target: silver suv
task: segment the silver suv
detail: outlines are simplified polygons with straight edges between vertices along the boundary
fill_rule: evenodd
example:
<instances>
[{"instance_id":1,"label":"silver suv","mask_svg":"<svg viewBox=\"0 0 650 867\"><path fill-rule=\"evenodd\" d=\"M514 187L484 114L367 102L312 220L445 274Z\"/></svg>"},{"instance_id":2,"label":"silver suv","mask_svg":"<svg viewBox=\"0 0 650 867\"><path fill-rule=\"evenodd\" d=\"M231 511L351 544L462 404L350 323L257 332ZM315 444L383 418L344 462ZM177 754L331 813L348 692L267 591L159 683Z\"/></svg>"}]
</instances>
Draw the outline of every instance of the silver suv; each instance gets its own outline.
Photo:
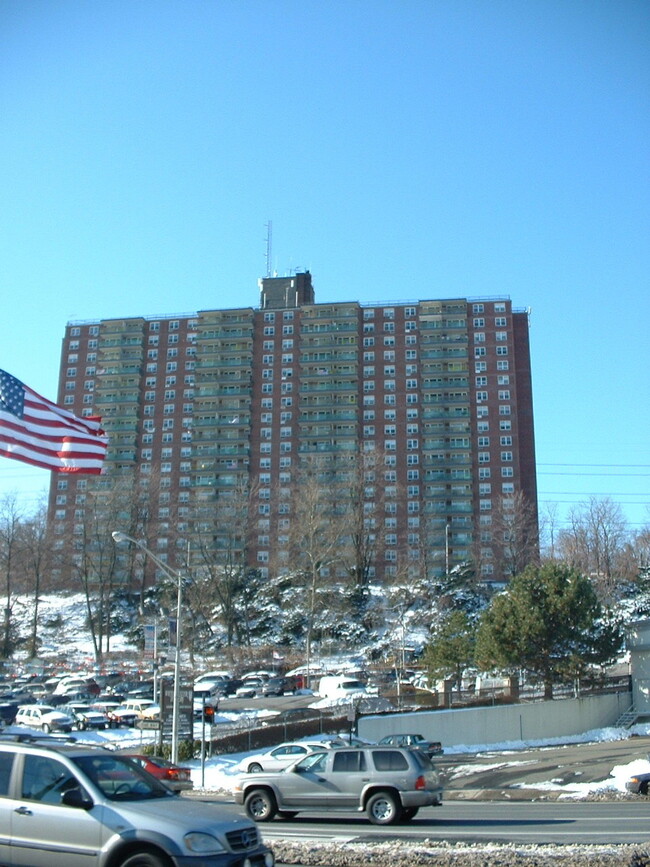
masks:
<instances>
[{"instance_id":1,"label":"silver suv","mask_svg":"<svg viewBox=\"0 0 650 867\"><path fill-rule=\"evenodd\" d=\"M236 803L244 805L248 815L257 822L269 821L277 815L282 818L291 818L301 811L364 811L372 824L385 825L411 820L422 806L438 806L442 804L442 789L437 772L429 757L420 751L404 748L370 746L356 749L342 748L312 753L282 771L238 776L233 791Z\"/></svg>"},{"instance_id":2,"label":"silver suv","mask_svg":"<svg viewBox=\"0 0 650 867\"><path fill-rule=\"evenodd\" d=\"M245 818L221 818L217 806L181 798L131 760L102 748L84 747L52 738L34 738L8 735L0 737L0 864L26 864L30 867L206 867L273 867L274 855L263 843L255 825Z\"/></svg>"}]
</instances>

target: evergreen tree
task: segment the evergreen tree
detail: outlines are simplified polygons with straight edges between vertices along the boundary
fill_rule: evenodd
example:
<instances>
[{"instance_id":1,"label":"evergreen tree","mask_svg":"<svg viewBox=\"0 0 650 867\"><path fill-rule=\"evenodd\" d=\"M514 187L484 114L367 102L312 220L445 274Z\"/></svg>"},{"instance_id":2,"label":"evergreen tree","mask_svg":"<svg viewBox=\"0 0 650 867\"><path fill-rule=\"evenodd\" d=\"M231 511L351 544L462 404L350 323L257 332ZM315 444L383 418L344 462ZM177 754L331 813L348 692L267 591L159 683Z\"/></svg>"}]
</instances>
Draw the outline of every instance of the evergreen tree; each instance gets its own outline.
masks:
<instances>
[{"instance_id":1,"label":"evergreen tree","mask_svg":"<svg viewBox=\"0 0 650 867\"><path fill-rule=\"evenodd\" d=\"M613 659L621 646L622 636L620 628L602 607L590 580L574 570L560 563L547 563L540 567L531 566L513 578L505 591L495 597L481 619L477 636L476 656L478 665L485 670L496 669L514 671L520 668L543 681L545 698L552 698L554 683L569 682L583 675L589 667L603 665Z\"/></svg>"},{"instance_id":2,"label":"evergreen tree","mask_svg":"<svg viewBox=\"0 0 650 867\"><path fill-rule=\"evenodd\" d=\"M461 610L452 610L443 620L425 651L424 661L430 675L434 678L443 678L452 675L459 693L462 689L462 679L464 670L474 664L475 642L475 627L467 613Z\"/></svg>"}]
</instances>

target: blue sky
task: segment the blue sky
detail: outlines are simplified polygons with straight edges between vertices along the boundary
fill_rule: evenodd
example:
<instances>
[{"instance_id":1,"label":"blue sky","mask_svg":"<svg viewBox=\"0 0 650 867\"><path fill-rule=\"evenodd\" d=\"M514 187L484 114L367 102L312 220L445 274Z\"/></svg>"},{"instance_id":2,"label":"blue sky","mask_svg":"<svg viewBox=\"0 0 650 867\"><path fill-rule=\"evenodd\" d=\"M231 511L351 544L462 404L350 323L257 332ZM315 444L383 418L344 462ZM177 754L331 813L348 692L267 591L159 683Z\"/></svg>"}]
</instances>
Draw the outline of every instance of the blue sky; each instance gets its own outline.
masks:
<instances>
[{"instance_id":1,"label":"blue sky","mask_svg":"<svg viewBox=\"0 0 650 867\"><path fill-rule=\"evenodd\" d=\"M0 366L54 400L61 343L67 320L158 314L258 304L257 279L266 272L266 223L273 222L271 267L280 274L309 267L319 302L352 298L363 303L431 298L509 295L517 308L530 308L534 396L540 500L559 503L562 513L592 496L612 496L635 528L650 521L649 386L641 361L647 344L650 259L650 5L644 0L339 0L210 0L105 0L1 0L0 7L0 283L6 311ZM1 459L0 494L15 490L29 507L49 482L49 472Z\"/></svg>"}]
</instances>

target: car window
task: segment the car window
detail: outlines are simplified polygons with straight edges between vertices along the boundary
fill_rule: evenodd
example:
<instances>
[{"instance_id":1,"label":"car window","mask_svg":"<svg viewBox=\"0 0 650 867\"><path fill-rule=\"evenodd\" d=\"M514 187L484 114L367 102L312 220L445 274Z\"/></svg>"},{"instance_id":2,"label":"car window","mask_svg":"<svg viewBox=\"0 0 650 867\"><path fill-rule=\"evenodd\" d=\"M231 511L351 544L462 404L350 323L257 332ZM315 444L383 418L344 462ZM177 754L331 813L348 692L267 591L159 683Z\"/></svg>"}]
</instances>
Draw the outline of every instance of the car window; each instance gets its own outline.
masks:
<instances>
[{"instance_id":1,"label":"car window","mask_svg":"<svg viewBox=\"0 0 650 867\"><path fill-rule=\"evenodd\" d=\"M325 752L321 753L314 753L307 756L296 764L296 768L302 771L308 771L312 773L321 773L325 771L328 757L328 753Z\"/></svg>"},{"instance_id":2,"label":"car window","mask_svg":"<svg viewBox=\"0 0 650 867\"><path fill-rule=\"evenodd\" d=\"M341 751L335 753L334 757L333 768L333 772L352 772L365 771L366 767L365 754L360 751Z\"/></svg>"},{"instance_id":3,"label":"car window","mask_svg":"<svg viewBox=\"0 0 650 867\"><path fill-rule=\"evenodd\" d=\"M174 797L173 792L129 759L107 755L77 756L73 760L103 793L109 800L142 800L169 796Z\"/></svg>"},{"instance_id":4,"label":"car window","mask_svg":"<svg viewBox=\"0 0 650 867\"><path fill-rule=\"evenodd\" d=\"M379 750L372 752L375 769L379 771L388 771L407 770L409 766L406 758L404 754L396 750Z\"/></svg>"},{"instance_id":5,"label":"car window","mask_svg":"<svg viewBox=\"0 0 650 867\"><path fill-rule=\"evenodd\" d=\"M4 752L0 752L0 796L7 796L9 791L9 785L14 758L14 754L10 752Z\"/></svg>"},{"instance_id":6,"label":"car window","mask_svg":"<svg viewBox=\"0 0 650 867\"><path fill-rule=\"evenodd\" d=\"M36 755L26 755L24 759L23 774L21 793L21 798L52 804L61 804L61 794L79 783L65 765L54 759Z\"/></svg>"},{"instance_id":7,"label":"car window","mask_svg":"<svg viewBox=\"0 0 650 867\"><path fill-rule=\"evenodd\" d=\"M433 762L427 754L421 751L417 750L413 750L412 755L413 760L424 770L431 770L434 766Z\"/></svg>"}]
</instances>

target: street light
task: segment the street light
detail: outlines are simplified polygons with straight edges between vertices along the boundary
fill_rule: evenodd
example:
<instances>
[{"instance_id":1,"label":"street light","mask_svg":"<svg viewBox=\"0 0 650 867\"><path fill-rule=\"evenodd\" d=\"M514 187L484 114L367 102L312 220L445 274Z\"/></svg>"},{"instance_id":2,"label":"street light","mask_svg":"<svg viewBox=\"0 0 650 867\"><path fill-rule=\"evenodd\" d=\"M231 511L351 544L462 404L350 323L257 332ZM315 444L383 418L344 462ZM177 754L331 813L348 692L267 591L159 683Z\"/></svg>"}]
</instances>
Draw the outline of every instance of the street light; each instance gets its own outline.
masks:
<instances>
[{"instance_id":1,"label":"street light","mask_svg":"<svg viewBox=\"0 0 650 867\"><path fill-rule=\"evenodd\" d=\"M173 763L178 763L179 716L180 706L180 693L181 659L180 655L181 635L182 587L182 577L180 571L173 570L141 542L121 531L113 531L111 535L116 543L129 542L141 549L167 576L177 582L176 646L175 651L173 700L172 721L172 750L171 759Z\"/></svg>"}]
</instances>

